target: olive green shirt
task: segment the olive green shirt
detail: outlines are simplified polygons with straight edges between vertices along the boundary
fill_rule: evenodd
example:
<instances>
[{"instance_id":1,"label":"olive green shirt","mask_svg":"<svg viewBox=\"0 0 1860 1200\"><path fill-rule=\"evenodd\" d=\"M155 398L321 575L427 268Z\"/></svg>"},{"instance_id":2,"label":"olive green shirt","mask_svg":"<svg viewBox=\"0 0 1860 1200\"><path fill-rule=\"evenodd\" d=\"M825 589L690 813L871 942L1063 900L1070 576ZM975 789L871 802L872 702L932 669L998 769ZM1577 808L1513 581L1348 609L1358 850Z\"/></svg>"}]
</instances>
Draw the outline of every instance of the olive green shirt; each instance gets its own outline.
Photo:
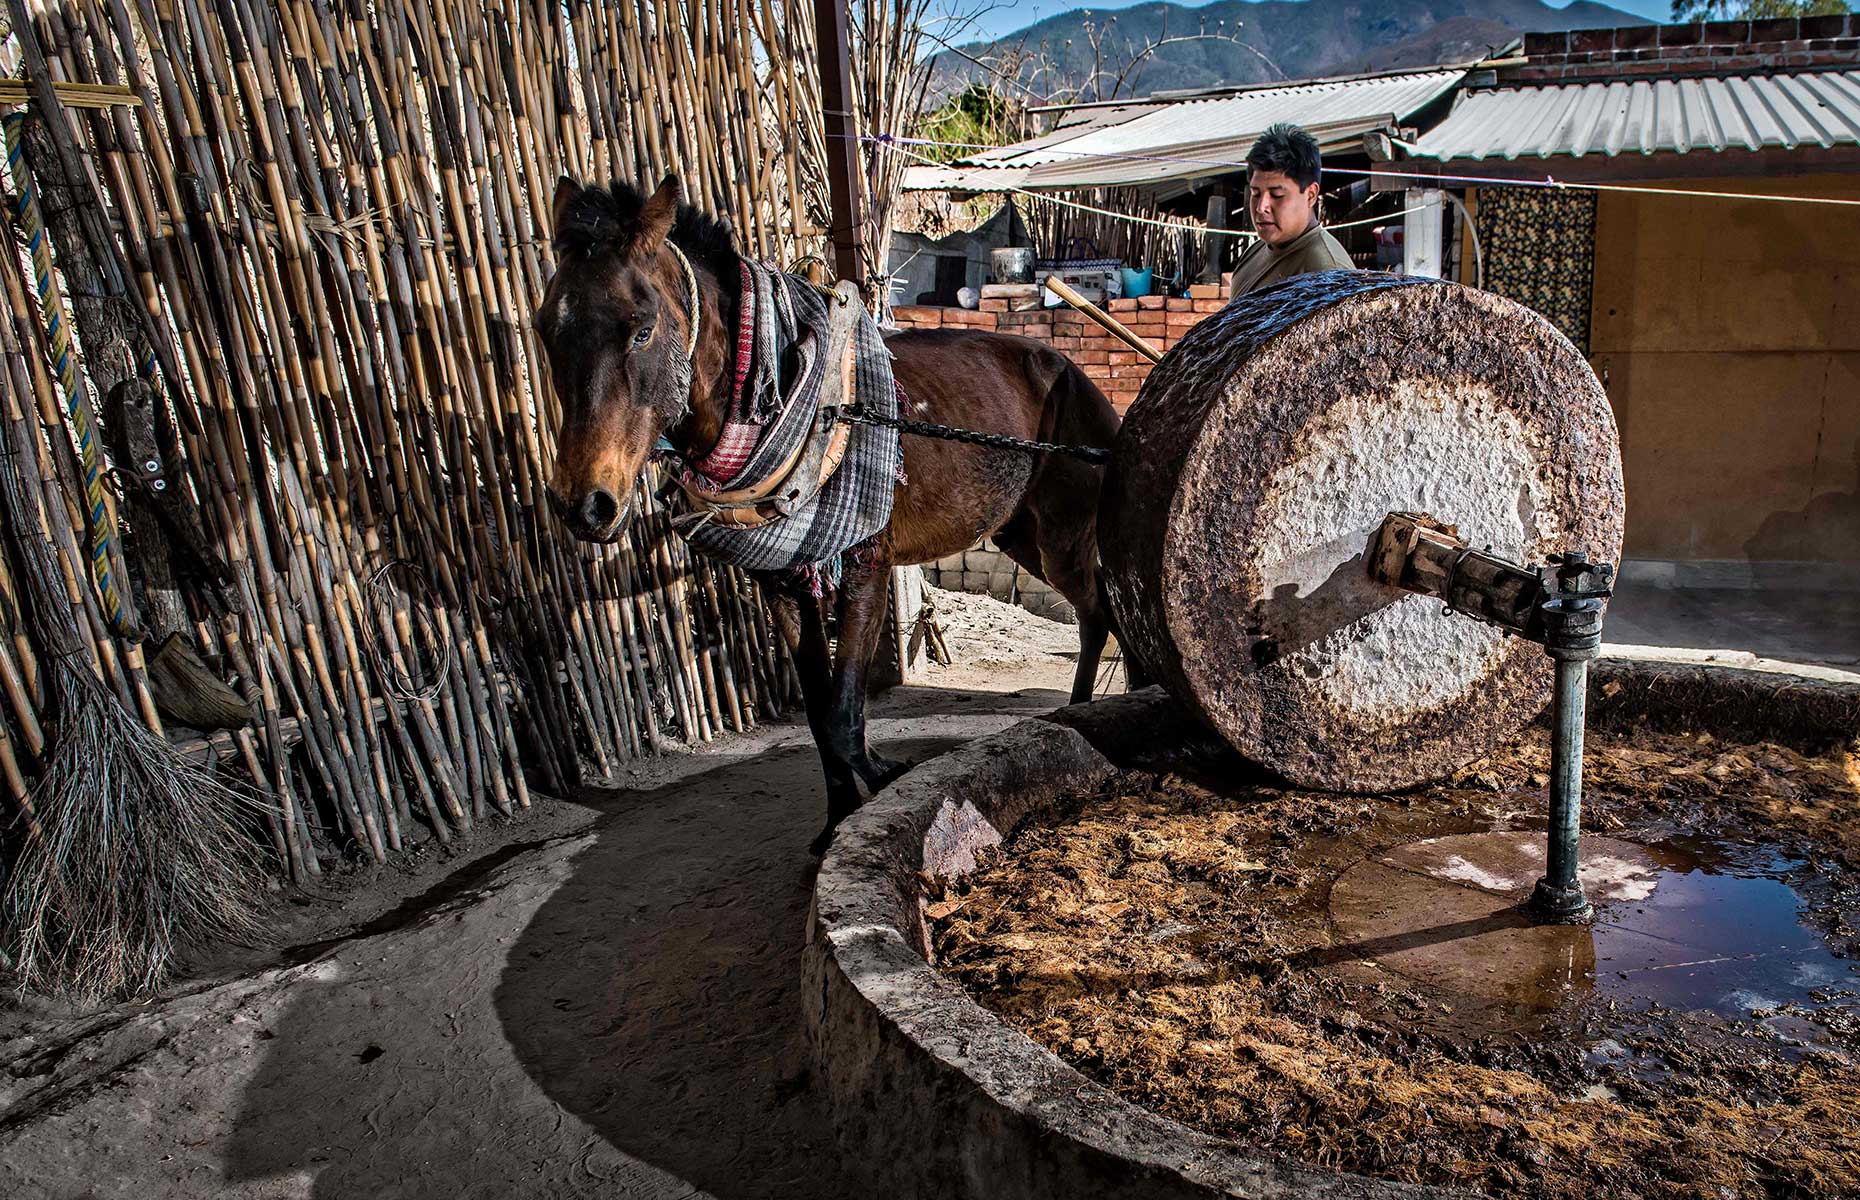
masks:
<instances>
[{"instance_id":1,"label":"olive green shirt","mask_svg":"<svg viewBox=\"0 0 1860 1200\"><path fill-rule=\"evenodd\" d=\"M1232 274L1232 296L1236 298L1298 275L1341 269L1354 269L1355 265L1341 244L1315 219L1306 232L1282 247L1269 246L1263 239L1257 240L1243 253Z\"/></svg>"}]
</instances>

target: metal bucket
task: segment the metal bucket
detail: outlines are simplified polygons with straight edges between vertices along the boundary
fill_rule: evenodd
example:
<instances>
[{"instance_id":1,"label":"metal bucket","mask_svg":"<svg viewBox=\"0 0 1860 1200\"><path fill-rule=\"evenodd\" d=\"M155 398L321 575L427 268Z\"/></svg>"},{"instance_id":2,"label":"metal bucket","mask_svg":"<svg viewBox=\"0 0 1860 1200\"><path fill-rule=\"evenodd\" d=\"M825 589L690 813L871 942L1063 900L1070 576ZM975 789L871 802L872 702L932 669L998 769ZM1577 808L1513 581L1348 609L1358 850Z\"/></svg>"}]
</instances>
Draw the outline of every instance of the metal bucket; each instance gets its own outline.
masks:
<instances>
[{"instance_id":1,"label":"metal bucket","mask_svg":"<svg viewBox=\"0 0 1860 1200\"><path fill-rule=\"evenodd\" d=\"M1034 283L1035 253L1031 247L1007 247L994 249L990 253L991 271L996 282L1003 283Z\"/></svg>"}]
</instances>

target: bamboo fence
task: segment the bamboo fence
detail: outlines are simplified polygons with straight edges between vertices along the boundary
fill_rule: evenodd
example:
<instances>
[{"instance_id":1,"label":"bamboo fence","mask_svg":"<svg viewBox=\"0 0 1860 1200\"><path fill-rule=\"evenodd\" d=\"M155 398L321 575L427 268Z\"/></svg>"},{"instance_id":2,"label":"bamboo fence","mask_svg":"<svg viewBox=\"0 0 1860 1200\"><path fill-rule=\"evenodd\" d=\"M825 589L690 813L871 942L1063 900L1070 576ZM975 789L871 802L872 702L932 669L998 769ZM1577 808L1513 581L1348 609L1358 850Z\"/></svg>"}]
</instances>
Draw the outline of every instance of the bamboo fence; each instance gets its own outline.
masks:
<instances>
[{"instance_id":1,"label":"bamboo fence","mask_svg":"<svg viewBox=\"0 0 1860 1200\"><path fill-rule=\"evenodd\" d=\"M1102 210L1165 222L1182 228L1163 228L1073 207L1033 193L1016 196L1036 245L1052 255L1071 249L1092 257L1114 258L1153 269L1159 281L1166 278L1183 285L1194 281L1203 268L1206 251L1203 234L1184 230L1202 226L1202 222L1167 212L1135 188L1108 188L1065 192L1057 199L1080 202Z\"/></svg>"},{"instance_id":2,"label":"bamboo fence","mask_svg":"<svg viewBox=\"0 0 1860 1200\"><path fill-rule=\"evenodd\" d=\"M30 17L65 105L33 113L77 149L79 198L103 215L108 258L137 321L129 333L92 333L78 307L75 394L61 392L35 284L64 276L2 254L9 338L0 339L9 410L37 417L47 483L46 533L63 561L71 619L86 636L90 666L129 708L187 752L251 777L276 806L270 837L285 874L302 880L345 851L380 860L416 839L450 842L490 816L528 807L527 766L553 791L675 742L703 742L774 714L796 694L793 668L751 580L686 552L643 481L640 515L615 547L574 543L544 503L557 406L529 319L553 266L546 212L557 175L647 182L678 169L696 201L732 218L746 252L788 264L819 251L826 214L811 5L807 0L395 0L37 0ZM89 561L90 515L71 420L101 406L112 382L139 373L155 384L169 410L166 487L179 489L233 582L223 603L196 571L181 581L192 640L202 659L239 686L256 718L236 731L162 730L139 642L107 618ZM0 791L23 814L47 736L38 654L21 621L18 590L0 554ZM865 120L902 121L915 86L917 0L854 5ZM25 100L20 42L0 48L0 109ZM8 217L45 167L29 142L8 178ZM886 219L894 175L868 153L873 231Z\"/></svg>"}]
</instances>

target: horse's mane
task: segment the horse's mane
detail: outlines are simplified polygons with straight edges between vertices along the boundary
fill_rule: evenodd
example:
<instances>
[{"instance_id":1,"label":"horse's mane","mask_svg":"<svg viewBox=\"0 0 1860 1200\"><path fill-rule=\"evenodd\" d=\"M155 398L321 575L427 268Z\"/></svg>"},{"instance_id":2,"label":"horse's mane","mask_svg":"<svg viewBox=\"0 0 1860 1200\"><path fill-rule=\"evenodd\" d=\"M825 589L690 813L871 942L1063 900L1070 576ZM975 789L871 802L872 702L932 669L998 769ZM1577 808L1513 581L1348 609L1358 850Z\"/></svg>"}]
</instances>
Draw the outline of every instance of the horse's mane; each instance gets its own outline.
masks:
<instances>
[{"instance_id":1,"label":"horse's mane","mask_svg":"<svg viewBox=\"0 0 1860 1200\"><path fill-rule=\"evenodd\" d=\"M604 248L626 253L636 233L641 211L649 194L617 179L607 188L585 187L570 205L554 238L558 250L573 250L585 253ZM717 276L734 282L738 254L733 230L729 223L688 204L680 204L670 237L687 255L706 264Z\"/></svg>"}]
</instances>

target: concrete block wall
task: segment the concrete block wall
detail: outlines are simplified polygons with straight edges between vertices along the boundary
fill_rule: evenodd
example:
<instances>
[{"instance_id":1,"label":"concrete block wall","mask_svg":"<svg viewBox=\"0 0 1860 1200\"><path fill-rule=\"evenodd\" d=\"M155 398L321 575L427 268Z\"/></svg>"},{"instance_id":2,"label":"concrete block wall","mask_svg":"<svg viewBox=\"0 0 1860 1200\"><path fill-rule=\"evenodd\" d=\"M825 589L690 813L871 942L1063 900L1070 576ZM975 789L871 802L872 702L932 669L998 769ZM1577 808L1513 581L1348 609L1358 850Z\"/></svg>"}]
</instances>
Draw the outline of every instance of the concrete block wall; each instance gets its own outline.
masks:
<instances>
[{"instance_id":1,"label":"concrete block wall","mask_svg":"<svg viewBox=\"0 0 1860 1200\"><path fill-rule=\"evenodd\" d=\"M1076 617L1071 605L1057 591L1024 570L987 540L968 550L924 566L925 576L932 585L945 590L985 594L1004 602L1015 603L1037 615L1065 623L1076 623Z\"/></svg>"},{"instance_id":2,"label":"concrete block wall","mask_svg":"<svg viewBox=\"0 0 1860 1200\"><path fill-rule=\"evenodd\" d=\"M1046 342L1069 357L1105 393L1121 416L1128 408L1150 372L1151 363L1119 339L1071 308L1011 312L1007 300L984 299L977 310L902 305L892 308L893 320L904 329L970 328L1019 335ZM925 567L926 576L936 588L991 595L1055 620L1071 623L1077 620L1068 601L986 541L968 550ZM1111 314L1157 348L1165 351L1208 315L1223 307L1231 295L1231 276L1225 276L1220 284L1194 285L1186 298L1149 297L1111 300L1107 306Z\"/></svg>"}]
</instances>

